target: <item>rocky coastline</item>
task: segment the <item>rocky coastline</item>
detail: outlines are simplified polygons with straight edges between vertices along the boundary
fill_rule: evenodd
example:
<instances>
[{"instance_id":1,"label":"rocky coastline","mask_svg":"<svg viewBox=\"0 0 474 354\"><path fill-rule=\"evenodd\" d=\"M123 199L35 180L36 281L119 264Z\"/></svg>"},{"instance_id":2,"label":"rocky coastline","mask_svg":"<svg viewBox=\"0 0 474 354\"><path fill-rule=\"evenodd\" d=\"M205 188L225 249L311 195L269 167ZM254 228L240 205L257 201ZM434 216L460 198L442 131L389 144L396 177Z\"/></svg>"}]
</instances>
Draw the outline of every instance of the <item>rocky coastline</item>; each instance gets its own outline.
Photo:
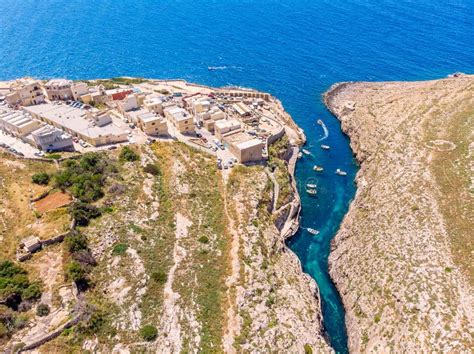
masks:
<instances>
[{"instance_id":1,"label":"rocky coastline","mask_svg":"<svg viewBox=\"0 0 474 354\"><path fill-rule=\"evenodd\" d=\"M469 277L471 265L466 264L464 253L473 251L467 229L472 216L472 202L468 195L469 178L463 174L468 170L472 133L469 129L469 112L474 112L474 76L465 75L451 78L421 82L388 82L384 83L346 82L333 85L323 96L327 108L340 120L342 131L350 137L350 145L361 167L356 177L357 193L332 243L329 261L329 272L341 296L346 312L346 324L351 352L390 352L427 350L465 352L472 348L473 308L472 282ZM454 215L449 210L457 205L466 205ZM449 184L443 176L452 173ZM448 189L450 184L456 184L456 189ZM454 159L458 164L449 164ZM450 198L456 198L454 205Z\"/></svg>"}]
</instances>

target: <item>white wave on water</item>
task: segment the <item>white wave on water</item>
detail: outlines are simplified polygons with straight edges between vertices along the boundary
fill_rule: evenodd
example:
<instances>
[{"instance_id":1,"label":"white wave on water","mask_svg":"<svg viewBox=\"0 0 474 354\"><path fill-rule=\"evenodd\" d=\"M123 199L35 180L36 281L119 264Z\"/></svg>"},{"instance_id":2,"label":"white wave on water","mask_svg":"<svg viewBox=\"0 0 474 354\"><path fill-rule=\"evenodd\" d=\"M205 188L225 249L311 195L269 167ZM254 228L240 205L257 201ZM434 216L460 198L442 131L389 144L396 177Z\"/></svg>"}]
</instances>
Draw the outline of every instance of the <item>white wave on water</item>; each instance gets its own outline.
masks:
<instances>
[{"instance_id":1,"label":"white wave on water","mask_svg":"<svg viewBox=\"0 0 474 354\"><path fill-rule=\"evenodd\" d=\"M233 66L208 66L208 70L212 71L217 70L235 69L241 69L241 67L231 65Z\"/></svg>"},{"instance_id":2,"label":"white wave on water","mask_svg":"<svg viewBox=\"0 0 474 354\"><path fill-rule=\"evenodd\" d=\"M317 141L320 141L324 140L329 136L329 132L326 126L322 120L320 124L324 132L324 136Z\"/></svg>"}]
</instances>

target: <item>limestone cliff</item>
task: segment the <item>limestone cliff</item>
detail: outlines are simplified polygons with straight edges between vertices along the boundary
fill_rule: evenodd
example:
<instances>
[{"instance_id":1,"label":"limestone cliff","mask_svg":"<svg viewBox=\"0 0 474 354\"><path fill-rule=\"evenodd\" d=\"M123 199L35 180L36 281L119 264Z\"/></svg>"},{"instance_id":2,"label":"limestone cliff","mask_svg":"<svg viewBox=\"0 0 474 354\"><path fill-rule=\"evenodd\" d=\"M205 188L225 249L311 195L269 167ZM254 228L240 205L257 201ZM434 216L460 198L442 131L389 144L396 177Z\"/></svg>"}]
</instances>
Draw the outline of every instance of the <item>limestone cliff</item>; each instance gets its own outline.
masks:
<instances>
[{"instance_id":1,"label":"limestone cliff","mask_svg":"<svg viewBox=\"0 0 474 354\"><path fill-rule=\"evenodd\" d=\"M361 165L357 178L358 192L333 242L330 257L330 273L342 297L345 308L350 350L354 352L415 352L424 351L469 352L473 347L473 241L472 237L473 213L473 176L474 76L463 76L427 82L346 83L335 85L325 95L326 105L341 121L343 131L350 136L352 148Z\"/></svg>"}]
</instances>

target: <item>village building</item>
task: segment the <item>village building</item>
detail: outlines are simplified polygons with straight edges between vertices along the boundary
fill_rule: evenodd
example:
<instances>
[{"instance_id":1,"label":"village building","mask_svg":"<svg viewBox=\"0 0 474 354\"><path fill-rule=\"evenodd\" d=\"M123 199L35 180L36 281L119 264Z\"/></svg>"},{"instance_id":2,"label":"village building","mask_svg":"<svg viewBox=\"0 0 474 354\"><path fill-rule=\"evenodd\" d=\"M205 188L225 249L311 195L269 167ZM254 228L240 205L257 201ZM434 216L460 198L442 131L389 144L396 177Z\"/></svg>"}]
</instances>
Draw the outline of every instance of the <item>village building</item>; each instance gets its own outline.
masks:
<instances>
[{"instance_id":1,"label":"village building","mask_svg":"<svg viewBox=\"0 0 474 354\"><path fill-rule=\"evenodd\" d=\"M91 112L78 108L73 107L63 104L43 104L23 108L25 112L36 118L63 130L74 136L79 138L94 146L123 142L128 140L126 132L112 123L111 115L107 112Z\"/></svg>"},{"instance_id":2,"label":"village building","mask_svg":"<svg viewBox=\"0 0 474 354\"><path fill-rule=\"evenodd\" d=\"M241 123L233 119L231 120L220 120L216 122L215 123L215 135L217 139L221 140L227 135L231 134L235 134L236 132L241 130Z\"/></svg>"},{"instance_id":3,"label":"village building","mask_svg":"<svg viewBox=\"0 0 474 354\"><path fill-rule=\"evenodd\" d=\"M5 99L8 104L13 106L18 105L26 106L38 104L44 102L45 98L39 82L31 78L23 78L17 80L11 84L9 89L10 93L6 95Z\"/></svg>"},{"instance_id":4,"label":"village building","mask_svg":"<svg viewBox=\"0 0 474 354\"><path fill-rule=\"evenodd\" d=\"M171 106L164 109L164 113L166 118L173 126L179 133L186 134L190 134L194 132L194 123L193 119L185 109L175 106Z\"/></svg>"},{"instance_id":5,"label":"village building","mask_svg":"<svg viewBox=\"0 0 474 354\"><path fill-rule=\"evenodd\" d=\"M0 129L13 135L17 137L22 137L27 135L41 126L40 122L31 118L31 116L21 111L7 110L0 113Z\"/></svg>"},{"instance_id":6,"label":"village building","mask_svg":"<svg viewBox=\"0 0 474 354\"><path fill-rule=\"evenodd\" d=\"M139 106L137 98L138 97L134 94L129 94L122 100L117 102L117 108L122 115L125 115L125 112L127 112L138 108Z\"/></svg>"},{"instance_id":7,"label":"village building","mask_svg":"<svg viewBox=\"0 0 474 354\"><path fill-rule=\"evenodd\" d=\"M74 151L74 147L73 142L71 135L66 133L60 129L57 128L50 125L44 125L44 126L36 130L31 133L31 137L33 141L35 146L39 149L45 151Z\"/></svg>"},{"instance_id":8,"label":"village building","mask_svg":"<svg viewBox=\"0 0 474 354\"><path fill-rule=\"evenodd\" d=\"M89 86L84 82L76 82L71 85L72 98L76 101L81 100L82 102L82 96L88 95L89 93Z\"/></svg>"},{"instance_id":9,"label":"village building","mask_svg":"<svg viewBox=\"0 0 474 354\"><path fill-rule=\"evenodd\" d=\"M149 135L153 135L157 136L162 135L168 135L168 129L166 120L161 116L153 112L148 112L137 115L137 124L143 132Z\"/></svg>"},{"instance_id":10,"label":"village building","mask_svg":"<svg viewBox=\"0 0 474 354\"><path fill-rule=\"evenodd\" d=\"M144 100L143 105L149 112L153 112L162 115L164 115L163 108L163 101L160 97L148 97Z\"/></svg>"},{"instance_id":11,"label":"village building","mask_svg":"<svg viewBox=\"0 0 474 354\"><path fill-rule=\"evenodd\" d=\"M261 161L263 157L263 149L264 145L262 141L258 139L252 137L247 134L242 132L238 132L238 133L227 135L223 138L224 143L228 145L230 151L237 159L241 163L247 163L252 162Z\"/></svg>"},{"instance_id":12,"label":"village building","mask_svg":"<svg viewBox=\"0 0 474 354\"><path fill-rule=\"evenodd\" d=\"M45 84L44 87L48 97L51 100L70 100L74 97L71 89L72 81L64 79L52 79Z\"/></svg>"}]
</instances>

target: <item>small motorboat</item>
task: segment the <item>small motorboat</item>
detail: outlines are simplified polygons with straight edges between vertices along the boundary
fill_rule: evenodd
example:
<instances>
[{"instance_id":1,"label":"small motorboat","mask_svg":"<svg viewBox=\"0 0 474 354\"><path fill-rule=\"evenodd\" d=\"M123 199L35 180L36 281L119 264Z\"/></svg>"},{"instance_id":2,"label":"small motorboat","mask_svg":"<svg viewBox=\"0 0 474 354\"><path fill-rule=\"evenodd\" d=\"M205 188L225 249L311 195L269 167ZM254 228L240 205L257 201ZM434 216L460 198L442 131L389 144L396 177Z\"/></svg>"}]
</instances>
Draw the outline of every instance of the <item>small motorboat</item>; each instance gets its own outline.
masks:
<instances>
[{"instance_id":1,"label":"small motorboat","mask_svg":"<svg viewBox=\"0 0 474 354\"><path fill-rule=\"evenodd\" d=\"M311 153L311 152L305 149L302 149L302 152L307 155L310 155Z\"/></svg>"},{"instance_id":2,"label":"small motorboat","mask_svg":"<svg viewBox=\"0 0 474 354\"><path fill-rule=\"evenodd\" d=\"M313 168L314 171L321 172L323 171L323 167L317 165L316 164Z\"/></svg>"},{"instance_id":3,"label":"small motorboat","mask_svg":"<svg viewBox=\"0 0 474 354\"><path fill-rule=\"evenodd\" d=\"M306 189L306 191L309 195L313 195L313 196L317 194L317 190L315 189Z\"/></svg>"},{"instance_id":4,"label":"small motorboat","mask_svg":"<svg viewBox=\"0 0 474 354\"><path fill-rule=\"evenodd\" d=\"M319 231L315 229L311 228L307 228L306 230L313 235L318 235L319 233Z\"/></svg>"},{"instance_id":5,"label":"small motorboat","mask_svg":"<svg viewBox=\"0 0 474 354\"><path fill-rule=\"evenodd\" d=\"M325 150L329 150L330 148L330 146L328 145L323 145L325 144L321 145L321 148Z\"/></svg>"},{"instance_id":6,"label":"small motorboat","mask_svg":"<svg viewBox=\"0 0 474 354\"><path fill-rule=\"evenodd\" d=\"M300 159L303 155L300 151L297 156L298 159Z\"/></svg>"},{"instance_id":7,"label":"small motorboat","mask_svg":"<svg viewBox=\"0 0 474 354\"><path fill-rule=\"evenodd\" d=\"M319 125L323 125L323 121L320 119L318 119L317 122Z\"/></svg>"},{"instance_id":8,"label":"small motorboat","mask_svg":"<svg viewBox=\"0 0 474 354\"><path fill-rule=\"evenodd\" d=\"M338 175L342 176L346 176L347 174L348 173L340 169L336 169L336 172L334 172Z\"/></svg>"},{"instance_id":9,"label":"small motorboat","mask_svg":"<svg viewBox=\"0 0 474 354\"><path fill-rule=\"evenodd\" d=\"M308 184L306 185L308 189L316 189L317 187L317 185L315 184Z\"/></svg>"}]
</instances>

